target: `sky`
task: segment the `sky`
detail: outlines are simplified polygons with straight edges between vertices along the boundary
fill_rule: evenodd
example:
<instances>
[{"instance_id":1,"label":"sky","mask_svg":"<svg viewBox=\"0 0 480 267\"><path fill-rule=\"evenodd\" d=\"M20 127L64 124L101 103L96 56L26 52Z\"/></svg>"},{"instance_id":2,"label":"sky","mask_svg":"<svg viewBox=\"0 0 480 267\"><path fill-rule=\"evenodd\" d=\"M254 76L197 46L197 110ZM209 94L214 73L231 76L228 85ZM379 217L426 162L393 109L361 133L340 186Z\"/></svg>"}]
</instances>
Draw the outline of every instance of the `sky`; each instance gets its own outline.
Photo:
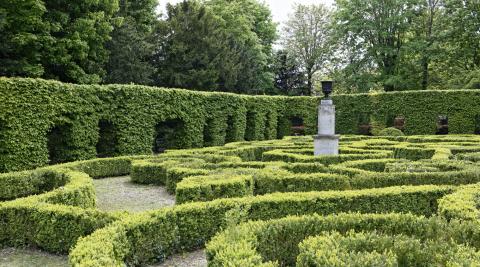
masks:
<instances>
[{"instance_id":1,"label":"sky","mask_svg":"<svg viewBox=\"0 0 480 267\"><path fill-rule=\"evenodd\" d=\"M272 11L273 19L274 21L281 24L287 20L289 15L292 11L293 6L295 3L306 4L323 3L329 5L333 4L334 0L264 0L269 6ZM173 3L171 4L177 3L183 0L159 0L160 4L160 10L165 10L166 3Z\"/></svg>"}]
</instances>

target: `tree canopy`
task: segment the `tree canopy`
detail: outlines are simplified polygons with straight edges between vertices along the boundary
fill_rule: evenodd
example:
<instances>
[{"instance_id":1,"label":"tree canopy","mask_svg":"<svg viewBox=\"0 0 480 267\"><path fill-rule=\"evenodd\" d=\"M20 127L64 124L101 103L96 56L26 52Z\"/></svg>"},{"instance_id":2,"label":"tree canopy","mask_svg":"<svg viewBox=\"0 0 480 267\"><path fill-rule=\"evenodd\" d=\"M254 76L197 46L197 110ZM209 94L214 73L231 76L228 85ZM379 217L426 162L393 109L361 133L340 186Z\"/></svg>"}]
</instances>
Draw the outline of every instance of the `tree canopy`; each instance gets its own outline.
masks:
<instances>
[{"instance_id":1,"label":"tree canopy","mask_svg":"<svg viewBox=\"0 0 480 267\"><path fill-rule=\"evenodd\" d=\"M174 5L168 4L165 14L158 14L157 0L80 0L76 1L56 0L0 0L0 76L38 77L76 83L133 83L211 91L223 91L236 93L302 95L314 94L319 80L327 78L336 81L336 92L347 93L362 92L462 88L480 89L480 2L468 0L336 0L332 7L321 4L295 5L289 18L281 27L273 22L270 8L262 0L184 0Z\"/></svg>"}]
</instances>

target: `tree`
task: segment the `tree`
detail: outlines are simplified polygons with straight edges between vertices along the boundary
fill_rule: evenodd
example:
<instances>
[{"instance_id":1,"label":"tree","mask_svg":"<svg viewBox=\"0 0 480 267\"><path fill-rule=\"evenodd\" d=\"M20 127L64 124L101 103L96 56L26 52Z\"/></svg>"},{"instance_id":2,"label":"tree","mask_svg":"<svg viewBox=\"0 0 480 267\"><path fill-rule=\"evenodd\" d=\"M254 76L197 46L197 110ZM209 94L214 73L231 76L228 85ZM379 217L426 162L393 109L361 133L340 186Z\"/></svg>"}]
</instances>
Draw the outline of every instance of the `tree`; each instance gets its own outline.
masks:
<instances>
[{"instance_id":1,"label":"tree","mask_svg":"<svg viewBox=\"0 0 480 267\"><path fill-rule=\"evenodd\" d=\"M156 78L156 84L162 86L209 90L215 90L242 93L262 93L272 87L273 74L269 68L272 61L270 53L275 33L275 26L271 21L269 10L264 6L253 0L214 0L204 3L194 0L190 0L174 5L167 5L167 18L158 28L156 35L157 39L154 63L157 68Z\"/></svg>"},{"instance_id":2,"label":"tree","mask_svg":"<svg viewBox=\"0 0 480 267\"><path fill-rule=\"evenodd\" d=\"M100 1L80 0L76 1L64 0L59 0L55 1L45 1L46 12L43 17L49 27L52 38L50 42L44 47L42 61L45 71L43 77L53 79L69 82L82 83L100 83L105 74L104 66L108 59L108 51L105 47L106 42L110 39L110 34L113 29L114 22L112 18L118 9L118 0L104 0Z\"/></svg>"},{"instance_id":3,"label":"tree","mask_svg":"<svg viewBox=\"0 0 480 267\"><path fill-rule=\"evenodd\" d=\"M197 1L184 1L175 5L167 4L167 16L166 20L158 25L156 32L156 50L153 62L156 68L155 81L156 85L168 87L177 87L190 89L209 90L218 90L219 71L215 66L216 55L214 53L214 48L218 46L219 38L214 34L218 32L215 27L215 20L211 14L204 5Z\"/></svg>"},{"instance_id":4,"label":"tree","mask_svg":"<svg viewBox=\"0 0 480 267\"><path fill-rule=\"evenodd\" d=\"M423 7L425 11L422 17L421 25L423 32L418 38L423 41L421 52L422 82L421 81L422 89L426 90L428 88L430 77L429 69L430 61L433 59L431 58L437 51L434 46L438 40L439 37L438 34L439 31L437 27L438 13L439 12L440 0L423 0Z\"/></svg>"},{"instance_id":5,"label":"tree","mask_svg":"<svg viewBox=\"0 0 480 267\"><path fill-rule=\"evenodd\" d=\"M238 72L231 73L229 68L222 69L220 81L222 90L227 90L234 87L236 92L242 92L258 94L264 93L272 88L272 81L274 77L270 67L273 62L272 46L277 37L276 32L276 25L272 20L270 9L264 4L256 0L210 0L206 2L207 6L211 8L216 17L221 23L225 38L229 40L223 48L227 55L233 55L237 60L229 63L235 68L238 68Z\"/></svg>"},{"instance_id":6,"label":"tree","mask_svg":"<svg viewBox=\"0 0 480 267\"><path fill-rule=\"evenodd\" d=\"M286 23L284 30L283 42L286 48L292 55L298 59L304 69L307 76L307 85L311 93L314 94L313 81L313 76L315 72L322 70L332 53L332 45L330 40L331 32L331 12L324 4L312 5L303 5L299 4L294 7L294 12Z\"/></svg>"},{"instance_id":7,"label":"tree","mask_svg":"<svg viewBox=\"0 0 480 267\"><path fill-rule=\"evenodd\" d=\"M107 75L105 79L106 83L125 83L148 84L152 83L151 75L155 72L150 60L154 52L153 38L152 34L157 21L155 10L157 4L157 0L120 0L120 8L116 16L122 18L122 24L117 26L112 33L112 39L107 43L107 47L110 53L109 60L106 66Z\"/></svg>"},{"instance_id":8,"label":"tree","mask_svg":"<svg viewBox=\"0 0 480 267\"><path fill-rule=\"evenodd\" d=\"M108 52L105 48L105 43L109 40L113 22L111 18L118 8L118 0L108 0L96 1L84 0L72 1L62 0L52 1L30 0L21 1L17 0L0 2L0 57L1 61L0 75L13 76L41 77L76 83L99 83L105 74L104 65L108 58Z\"/></svg>"},{"instance_id":9,"label":"tree","mask_svg":"<svg viewBox=\"0 0 480 267\"><path fill-rule=\"evenodd\" d=\"M274 69L275 73L275 87L278 91L278 93L288 95L309 95L310 93L309 89L307 86L305 73L301 71L300 67L293 56L288 54L288 52L284 50L278 50L275 55Z\"/></svg>"},{"instance_id":10,"label":"tree","mask_svg":"<svg viewBox=\"0 0 480 267\"><path fill-rule=\"evenodd\" d=\"M42 51L51 39L48 29L48 24L42 18L46 11L46 9L42 1L34 0L13 0L9 1L0 1L0 76L16 76L41 77L45 71L42 62Z\"/></svg>"},{"instance_id":11,"label":"tree","mask_svg":"<svg viewBox=\"0 0 480 267\"><path fill-rule=\"evenodd\" d=\"M444 57L440 66L443 76L450 87L457 88L463 88L467 87L474 88L476 83L470 81L480 79L480 2L467 0L443 0L443 4L445 9L445 16L444 26L446 33L446 41L442 44L444 51Z\"/></svg>"},{"instance_id":12,"label":"tree","mask_svg":"<svg viewBox=\"0 0 480 267\"><path fill-rule=\"evenodd\" d=\"M383 86L385 91L390 91L395 90L402 85L403 80L399 68L402 54L409 54L409 51L405 51L408 47L405 42L406 36L411 30L411 22L416 18L420 0L337 0L336 25L336 30L346 38L357 40L363 43L366 50L364 56L376 63L380 75L376 78Z\"/></svg>"}]
</instances>

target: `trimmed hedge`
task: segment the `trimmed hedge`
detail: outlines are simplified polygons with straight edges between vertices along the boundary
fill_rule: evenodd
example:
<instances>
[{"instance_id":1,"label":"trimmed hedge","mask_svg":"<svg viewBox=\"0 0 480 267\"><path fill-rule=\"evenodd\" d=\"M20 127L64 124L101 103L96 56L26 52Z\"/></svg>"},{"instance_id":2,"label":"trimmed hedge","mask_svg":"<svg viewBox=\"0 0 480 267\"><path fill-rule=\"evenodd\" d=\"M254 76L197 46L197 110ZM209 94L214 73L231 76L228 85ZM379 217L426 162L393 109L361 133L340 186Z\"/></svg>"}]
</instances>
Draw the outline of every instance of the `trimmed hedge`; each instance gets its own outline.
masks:
<instances>
[{"instance_id":1,"label":"trimmed hedge","mask_svg":"<svg viewBox=\"0 0 480 267\"><path fill-rule=\"evenodd\" d=\"M346 266L460 266L473 266L480 265L480 254L473 248L459 245L451 241L439 240L422 240L401 234L397 235L384 235L376 232L366 233L356 233L352 231L343 235L337 232L327 233L314 237L310 237L299 244L299 254L297 258L296 266L333 266L337 267Z\"/></svg>"},{"instance_id":2,"label":"trimmed hedge","mask_svg":"<svg viewBox=\"0 0 480 267\"><path fill-rule=\"evenodd\" d=\"M0 130L3 137L0 158L0 172L30 169L44 165L50 162L63 162L90 159L105 151L96 151L98 141L106 139L99 136L100 129L106 122L114 126L116 146L108 151L113 156L139 154L150 154L155 142L159 140L165 148L187 148L204 146L204 140L208 141L206 145L222 145L226 142L239 141L246 139L262 140L266 137L276 138L277 123L275 119L280 112L289 116L285 107L285 97L247 96L224 93L212 93L131 85L76 85L38 79L0 78ZM158 126L162 129L172 129L174 136L167 136L163 139L155 139ZM49 131L53 134L50 140L52 146L49 160L48 137ZM267 118L272 119L267 130L264 122ZM312 120L309 133L315 132L315 125ZM253 117L248 122L246 114L253 111ZM255 126L246 129L247 123Z\"/></svg>"},{"instance_id":3,"label":"trimmed hedge","mask_svg":"<svg viewBox=\"0 0 480 267\"><path fill-rule=\"evenodd\" d=\"M10 201L0 202L0 246L35 246L54 253L64 253L69 251L76 243L79 237L85 236L119 219L124 215L118 214L110 214L96 210L95 199L95 192L91 178L101 178L107 176L115 176L129 174L131 162L145 157L120 157L108 159L99 159L70 163L38 169L38 170L4 174L0 175L2 183L8 183L0 186L1 195Z\"/></svg>"},{"instance_id":4,"label":"trimmed hedge","mask_svg":"<svg viewBox=\"0 0 480 267\"><path fill-rule=\"evenodd\" d=\"M230 224L247 220L256 220L278 218L292 215L320 213L324 215L348 211L368 213L409 212L420 215L431 215L436 213L436 200L453 191L452 187L424 186L398 187L352 191L308 192L310 193L281 193L252 197L225 199L221 199L209 202L199 202L186 204L153 212L148 212L116 223L108 229L102 230L80 240L70 254L70 263L74 266L102 266L106 262L124 262L128 264L143 264L160 260L177 251L190 251L202 246L220 230ZM121 238L107 239L105 235L114 231L120 231ZM133 232L130 236L126 234L128 242L124 240L123 233ZM120 255L111 251L123 251ZM128 249L128 244L136 244Z\"/></svg>"},{"instance_id":5,"label":"trimmed hedge","mask_svg":"<svg viewBox=\"0 0 480 267\"><path fill-rule=\"evenodd\" d=\"M456 157L459 160L466 160L476 162L480 162L480 152L472 152L474 153L469 153L457 154Z\"/></svg>"},{"instance_id":6,"label":"trimmed hedge","mask_svg":"<svg viewBox=\"0 0 480 267\"><path fill-rule=\"evenodd\" d=\"M479 248L478 238L480 233L477 223L461 224L454 222L450 224L438 218L426 218L403 214L342 214L326 216L316 215L300 217L289 217L276 220L251 222L230 228L214 237L207 246L208 266L294 266L296 262L301 266L369 266L378 264L382 266L398 266L391 261L393 255L389 252L392 247L405 258L400 258L399 265L411 263L423 265L444 265L448 262L461 264L458 266L467 266L476 265L480 255L475 249ZM350 234L351 230L367 232L363 234ZM318 238L304 239L320 234L322 243ZM339 232L340 234L327 234L331 231ZM453 242L466 245L461 247ZM372 254L367 252L378 251Z\"/></svg>"},{"instance_id":7,"label":"trimmed hedge","mask_svg":"<svg viewBox=\"0 0 480 267\"><path fill-rule=\"evenodd\" d=\"M40 194L63 185L67 182L67 178L63 173L55 172L51 170L43 169L44 170L28 171L0 174L0 201L4 201L36 194Z\"/></svg>"},{"instance_id":8,"label":"trimmed hedge","mask_svg":"<svg viewBox=\"0 0 480 267\"><path fill-rule=\"evenodd\" d=\"M272 139L291 134L291 118L302 118L307 134L316 134L318 98L309 97L289 97L247 96L224 93L211 93L130 85L76 85L38 79L10 78L0 78L0 135L4 137L0 143L0 172L16 171L36 168L51 162L61 162L90 159L105 154L112 156L139 154L150 154L155 143L166 148L188 148L206 145L221 145L232 141ZM438 115L449 115L449 133L474 133L476 120L480 109L480 92L476 90L450 90L446 91L413 91L333 96L337 111L337 131L341 134L356 134L363 116L386 127L392 116L402 115L406 119L405 134L435 134ZM105 147L98 140L107 142L108 136L100 136L101 132L113 135L115 147L108 147L108 151L96 151ZM157 138L156 128L167 129L173 134ZM48 132L52 133L50 152L48 146ZM113 129L102 129L110 124Z\"/></svg>"},{"instance_id":9,"label":"trimmed hedge","mask_svg":"<svg viewBox=\"0 0 480 267\"><path fill-rule=\"evenodd\" d=\"M454 219L471 220L475 221L480 219L480 212L478 209L480 202L480 184L475 184L466 186L465 186L453 193L446 196L439 200L439 214L448 219Z\"/></svg>"},{"instance_id":10,"label":"trimmed hedge","mask_svg":"<svg viewBox=\"0 0 480 267\"><path fill-rule=\"evenodd\" d=\"M75 246L70 252L70 263L75 266L108 266L141 265L152 262L158 262L175 253L199 249L220 231L249 220L270 220L292 215L318 214L326 216L343 212L374 213L405 213L397 216L432 216L438 214L452 221L455 231L443 232L444 224L421 224L427 219L418 217L422 222L416 226L425 226L426 235L437 238L436 231L442 232L439 240L452 240L461 244L472 243L475 248L480 247L480 228L477 221L471 218L465 219L463 208L457 213L452 208L467 188L460 185L480 182L479 165L471 161L433 160L438 154L447 153L449 158L478 149L477 137L425 137L424 143L417 137L396 137L380 138L345 136L340 143L343 158L315 157L310 155L311 137L290 137L283 140L231 143L223 147L209 147L200 149L172 150L154 157L140 156L110 158L68 163L26 172L4 174L5 182L13 183L17 180L26 184L24 192L20 187L0 188L0 193L12 200L0 202L0 244L8 246L33 245L54 252L64 252ZM135 182L166 185L170 192L176 192L177 204L186 203L174 207L137 214L109 214L95 210L95 197L91 179L130 174ZM279 264L284 261L294 264L299 248L292 249L293 243L297 246L305 238L280 241L287 244L284 250L273 243L267 245L269 235L256 234L253 238L261 237L258 251L248 249L249 244L238 239L238 245L245 246L214 257L220 260L243 260L246 266L253 260L253 266L270 266L280 256ZM314 158L313 162L304 161L289 163L278 161L258 162L269 155L276 156L270 152L281 152L295 158ZM404 218L385 223L385 227L395 225L402 229L404 223L409 225L416 223ZM408 157L393 158L396 150L407 151ZM362 220L376 216L355 214ZM386 236L408 233L394 230ZM270 234L278 230L267 228L261 231ZM326 229L345 233L348 229ZM456 223L457 218L464 220L464 226ZM467 199L465 207L476 204ZM357 225L356 231L364 229ZM335 225L343 225L335 220ZM410 234L416 239L418 234Z\"/></svg>"},{"instance_id":11,"label":"trimmed hedge","mask_svg":"<svg viewBox=\"0 0 480 267\"><path fill-rule=\"evenodd\" d=\"M117 217L92 209L96 206L93 185L89 176L83 173L59 169L53 171L66 177L67 183L62 187L43 194L6 202L0 202L0 243L5 246L18 246L33 245L52 252L67 252L76 242L79 237L87 235L113 221Z\"/></svg>"},{"instance_id":12,"label":"trimmed hedge","mask_svg":"<svg viewBox=\"0 0 480 267\"><path fill-rule=\"evenodd\" d=\"M404 133L400 130L396 128L390 127L382 130L377 134L380 136L404 136Z\"/></svg>"},{"instance_id":13,"label":"trimmed hedge","mask_svg":"<svg viewBox=\"0 0 480 267\"><path fill-rule=\"evenodd\" d=\"M253 195L253 184L254 184L252 176L246 175L237 175L233 174L222 174L203 176L195 176L184 180L177 185L176 190L176 203L179 204L187 202L204 201L208 201L220 198L226 198L239 197Z\"/></svg>"}]
</instances>

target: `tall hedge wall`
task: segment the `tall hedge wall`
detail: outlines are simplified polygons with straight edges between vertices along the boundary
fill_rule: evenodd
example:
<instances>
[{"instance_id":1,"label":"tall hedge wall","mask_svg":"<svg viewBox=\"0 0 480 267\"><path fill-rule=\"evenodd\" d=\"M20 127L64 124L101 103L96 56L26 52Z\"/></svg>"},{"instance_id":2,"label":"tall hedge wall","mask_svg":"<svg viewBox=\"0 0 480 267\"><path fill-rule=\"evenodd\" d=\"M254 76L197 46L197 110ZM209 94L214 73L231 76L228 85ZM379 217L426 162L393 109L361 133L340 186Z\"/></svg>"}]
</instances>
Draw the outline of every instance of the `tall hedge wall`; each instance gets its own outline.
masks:
<instances>
[{"instance_id":1,"label":"tall hedge wall","mask_svg":"<svg viewBox=\"0 0 480 267\"><path fill-rule=\"evenodd\" d=\"M318 99L307 97L280 97L235 95L226 93L211 93L130 85L76 85L38 79L0 78L0 172L30 169L48 164L93 158L98 155L107 156L150 154L156 145L167 148L185 148L217 145L240 140L260 140L278 138L291 133L291 118L296 117L303 120L306 135L316 133L317 107ZM342 95L333 97L337 108L337 133L358 133L359 122L365 117L380 125L386 125L392 117L400 115L406 117L405 134L435 134L438 115L448 115L450 133L474 133L480 112L480 90L459 90L453 91L414 91L378 94ZM100 133L109 135L112 140L106 140ZM111 129L100 129L106 125L110 125ZM105 141L108 145L99 144L99 140ZM163 138L157 138L161 130Z\"/></svg>"}]
</instances>

